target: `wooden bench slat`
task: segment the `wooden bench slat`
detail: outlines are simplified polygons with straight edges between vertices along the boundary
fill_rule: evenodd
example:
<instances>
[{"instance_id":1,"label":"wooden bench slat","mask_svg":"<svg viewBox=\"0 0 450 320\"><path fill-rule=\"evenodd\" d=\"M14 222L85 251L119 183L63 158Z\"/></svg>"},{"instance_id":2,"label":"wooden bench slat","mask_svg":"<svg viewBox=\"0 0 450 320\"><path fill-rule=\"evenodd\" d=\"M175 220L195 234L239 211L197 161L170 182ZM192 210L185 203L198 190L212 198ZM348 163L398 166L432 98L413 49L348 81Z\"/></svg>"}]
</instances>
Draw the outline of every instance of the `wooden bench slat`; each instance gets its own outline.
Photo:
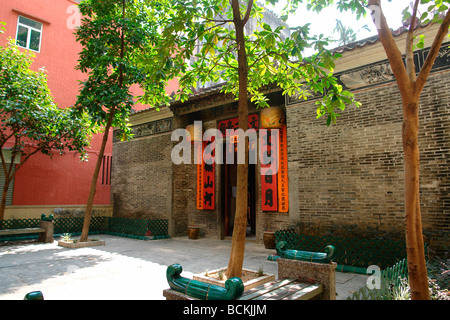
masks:
<instances>
[{"instance_id":1,"label":"wooden bench slat","mask_svg":"<svg viewBox=\"0 0 450 320\"><path fill-rule=\"evenodd\" d=\"M251 300L256 298L257 297L262 295L279 288L288 284L296 281L296 279L285 279L283 280L276 281L274 282L270 282L260 286L251 289L247 291L241 296L239 300Z\"/></svg>"},{"instance_id":2,"label":"wooden bench slat","mask_svg":"<svg viewBox=\"0 0 450 320\"><path fill-rule=\"evenodd\" d=\"M269 292L263 295L259 296L252 300L280 300L288 296L292 295L301 290L312 285L309 283L302 283L298 282L296 283L294 282Z\"/></svg>"},{"instance_id":3,"label":"wooden bench slat","mask_svg":"<svg viewBox=\"0 0 450 320\"><path fill-rule=\"evenodd\" d=\"M304 288L299 291L295 292L292 294L281 299L282 300L308 300L323 292L323 285L319 284L312 284Z\"/></svg>"},{"instance_id":4,"label":"wooden bench slat","mask_svg":"<svg viewBox=\"0 0 450 320\"><path fill-rule=\"evenodd\" d=\"M41 228L23 228L21 229L10 229L0 230L0 235L14 235L19 234L36 233L40 233L45 232L45 229Z\"/></svg>"}]
</instances>

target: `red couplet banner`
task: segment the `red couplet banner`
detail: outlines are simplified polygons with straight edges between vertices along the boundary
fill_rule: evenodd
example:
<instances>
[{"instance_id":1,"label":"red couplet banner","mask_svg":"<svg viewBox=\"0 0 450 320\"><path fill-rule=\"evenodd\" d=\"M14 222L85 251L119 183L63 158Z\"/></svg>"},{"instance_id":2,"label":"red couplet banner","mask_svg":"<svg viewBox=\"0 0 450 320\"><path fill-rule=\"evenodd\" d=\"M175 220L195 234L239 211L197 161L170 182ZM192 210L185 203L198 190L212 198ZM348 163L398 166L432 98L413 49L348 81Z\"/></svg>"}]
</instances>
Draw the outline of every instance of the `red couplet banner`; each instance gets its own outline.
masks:
<instances>
[{"instance_id":1,"label":"red couplet banner","mask_svg":"<svg viewBox=\"0 0 450 320\"><path fill-rule=\"evenodd\" d=\"M215 153L215 149L216 148L212 149L212 144L215 144L214 139L211 141L204 142L203 175L203 196L202 209L206 209L211 210L215 208L215 162L211 161Z\"/></svg>"},{"instance_id":2,"label":"red couplet banner","mask_svg":"<svg viewBox=\"0 0 450 320\"><path fill-rule=\"evenodd\" d=\"M202 208L203 210L203 159L202 155L203 151L203 143L201 142L194 142L199 144L198 149L196 149L197 155L196 153L197 161L197 198L196 196L197 202L197 209L201 210Z\"/></svg>"},{"instance_id":3,"label":"red couplet banner","mask_svg":"<svg viewBox=\"0 0 450 320\"><path fill-rule=\"evenodd\" d=\"M271 130L268 129L263 133L260 134L260 144L261 162L261 191L262 207L262 211L278 211L278 199L277 176L272 169L274 161L277 161L277 154L272 151L276 150L276 146L272 145L272 141L277 139L271 139ZM269 163L269 158L271 163L267 164L262 163Z\"/></svg>"},{"instance_id":4,"label":"red couplet banner","mask_svg":"<svg viewBox=\"0 0 450 320\"><path fill-rule=\"evenodd\" d=\"M278 171L278 192L279 208L279 212L288 212L289 207L288 192L288 172L287 149L286 124L279 131L279 149L278 166L279 164Z\"/></svg>"}]
</instances>

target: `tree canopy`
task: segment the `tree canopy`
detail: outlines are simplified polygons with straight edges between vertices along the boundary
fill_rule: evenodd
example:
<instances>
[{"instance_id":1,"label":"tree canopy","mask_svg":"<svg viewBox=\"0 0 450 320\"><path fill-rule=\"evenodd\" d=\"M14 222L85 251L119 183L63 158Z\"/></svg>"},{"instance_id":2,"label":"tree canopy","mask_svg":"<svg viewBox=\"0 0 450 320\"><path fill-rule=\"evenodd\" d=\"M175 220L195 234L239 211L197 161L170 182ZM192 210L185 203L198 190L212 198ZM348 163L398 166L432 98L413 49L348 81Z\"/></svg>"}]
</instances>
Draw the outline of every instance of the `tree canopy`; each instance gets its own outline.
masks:
<instances>
[{"instance_id":1,"label":"tree canopy","mask_svg":"<svg viewBox=\"0 0 450 320\"><path fill-rule=\"evenodd\" d=\"M51 157L55 152L60 154L66 150L78 152L81 158L85 160L86 154L85 148L89 145L90 130L86 126L85 117L75 117L71 108L60 109L54 102L47 84L47 76L44 68L34 72L31 68L33 61L33 54L28 51L21 51L11 39L8 44L0 48L0 142L2 166L6 180L3 196L15 174L30 157L39 152ZM0 213L0 220L3 220L4 206L4 200L2 197L2 209ZM10 156L9 162L6 161L5 150L9 150ZM15 160L20 156L21 162L15 167Z\"/></svg>"},{"instance_id":2,"label":"tree canopy","mask_svg":"<svg viewBox=\"0 0 450 320\"><path fill-rule=\"evenodd\" d=\"M328 115L327 124L334 122L346 105L352 104L359 105L353 98L352 94L341 87L333 76L334 62L340 55L324 48L327 44L326 38L309 36L309 24L291 29L284 24L272 25L263 19L267 11L262 5L251 2L241 2L241 16L255 21L255 27L245 27L245 47L247 55L248 79L248 91L251 101L259 107L268 107L267 100L262 90L270 85L279 85L285 94L298 96L306 99L316 93L324 94L324 98L317 103L317 117ZM179 76L180 89L177 94L176 99L186 100L197 87L206 83L222 83L222 91L238 97L239 85L237 51L240 44L236 40L236 31L233 25L233 15L229 0L206 0L178 1L159 1L158 5L160 17L158 21L162 30L162 43L160 47L171 50L166 63L174 67L172 76ZM314 48L316 53L311 56L305 56L304 51L308 48ZM252 4L247 12L248 3Z\"/></svg>"}]
</instances>

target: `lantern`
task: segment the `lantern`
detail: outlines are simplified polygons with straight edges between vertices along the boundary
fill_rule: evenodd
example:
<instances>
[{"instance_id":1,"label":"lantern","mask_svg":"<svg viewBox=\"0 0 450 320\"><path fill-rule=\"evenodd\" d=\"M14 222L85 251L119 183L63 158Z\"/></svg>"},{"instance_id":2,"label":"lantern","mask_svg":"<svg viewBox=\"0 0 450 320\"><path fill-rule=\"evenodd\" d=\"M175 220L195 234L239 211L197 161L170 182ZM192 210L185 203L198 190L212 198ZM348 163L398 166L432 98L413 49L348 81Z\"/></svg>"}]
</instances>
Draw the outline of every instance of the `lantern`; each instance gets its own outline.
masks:
<instances>
[{"instance_id":1,"label":"lantern","mask_svg":"<svg viewBox=\"0 0 450 320\"><path fill-rule=\"evenodd\" d=\"M195 126L194 124L190 124L186 127L187 135L187 139L192 142L197 142L202 141L203 136L202 131L202 127L197 127L197 130L194 130Z\"/></svg>"},{"instance_id":2,"label":"lantern","mask_svg":"<svg viewBox=\"0 0 450 320\"><path fill-rule=\"evenodd\" d=\"M278 129L282 128L285 123L286 120L283 109L280 107L272 107L268 108L263 108L260 114L261 123L261 127L265 129Z\"/></svg>"}]
</instances>

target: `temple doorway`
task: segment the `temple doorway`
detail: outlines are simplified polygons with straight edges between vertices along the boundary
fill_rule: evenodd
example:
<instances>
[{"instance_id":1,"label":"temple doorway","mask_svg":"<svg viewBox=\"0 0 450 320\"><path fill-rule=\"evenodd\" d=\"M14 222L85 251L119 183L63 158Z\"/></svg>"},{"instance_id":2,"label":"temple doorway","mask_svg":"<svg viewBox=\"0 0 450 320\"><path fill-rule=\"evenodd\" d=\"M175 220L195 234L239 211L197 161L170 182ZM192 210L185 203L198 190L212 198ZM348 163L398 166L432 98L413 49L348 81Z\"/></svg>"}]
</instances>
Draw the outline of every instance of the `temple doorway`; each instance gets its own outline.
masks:
<instances>
[{"instance_id":1,"label":"temple doorway","mask_svg":"<svg viewBox=\"0 0 450 320\"><path fill-rule=\"evenodd\" d=\"M227 237L232 236L234 225L234 219L236 210L237 188L237 153L234 147L234 164L223 164L222 175L222 200L224 205L222 207L222 219L224 226L224 235ZM247 233L246 231L247 238L256 237L256 168L256 164L249 164L248 169L248 191L247 198L248 196L247 217Z\"/></svg>"}]
</instances>

